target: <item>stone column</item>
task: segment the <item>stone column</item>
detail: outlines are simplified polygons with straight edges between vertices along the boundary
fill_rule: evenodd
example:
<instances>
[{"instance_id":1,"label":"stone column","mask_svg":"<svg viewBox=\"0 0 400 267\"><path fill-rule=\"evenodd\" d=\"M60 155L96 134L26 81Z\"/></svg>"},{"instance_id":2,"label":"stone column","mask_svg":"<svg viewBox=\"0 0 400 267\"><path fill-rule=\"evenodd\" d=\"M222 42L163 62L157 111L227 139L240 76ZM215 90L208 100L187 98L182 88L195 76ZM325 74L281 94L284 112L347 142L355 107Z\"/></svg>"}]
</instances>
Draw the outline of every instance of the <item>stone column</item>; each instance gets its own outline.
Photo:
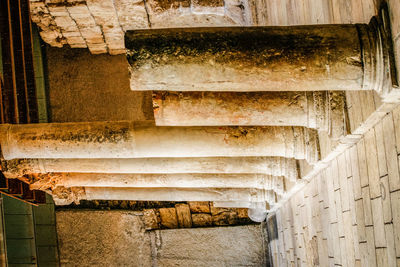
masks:
<instances>
[{"instance_id":1,"label":"stone column","mask_svg":"<svg viewBox=\"0 0 400 267\"><path fill-rule=\"evenodd\" d=\"M125 35L125 44L128 51L127 55L131 68L131 90L185 91L294 91L343 90L376 90L380 92L391 89L390 79L387 79L390 71L388 49L384 44L386 36L374 18L370 24L344 25L320 25L273 27L235 27L160 29L127 31Z\"/></svg>"},{"instance_id":2,"label":"stone column","mask_svg":"<svg viewBox=\"0 0 400 267\"><path fill-rule=\"evenodd\" d=\"M144 158L122 159L114 159L110 158L104 159L19 159L4 161L2 163L2 172L8 178L15 178L33 174L72 172L77 173L124 173L147 174L189 173L201 173L218 174L222 173L235 174L265 174L277 176L284 176L292 181L296 181L298 176L296 160L287 158L277 157L210 157L208 158Z\"/></svg>"},{"instance_id":3,"label":"stone column","mask_svg":"<svg viewBox=\"0 0 400 267\"><path fill-rule=\"evenodd\" d=\"M345 100L344 94L320 91L316 92L250 92L246 93L234 92L162 92L158 91L153 93L153 107L155 120L157 126L270 126L302 126L330 132L332 125L343 128ZM338 122L329 122L333 117ZM336 128L334 132L340 132ZM331 113L335 113L334 117Z\"/></svg>"},{"instance_id":4,"label":"stone column","mask_svg":"<svg viewBox=\"0 0 400 267\"><path fill-rule=\"evenodd\" d=\"M143 158L166 157L215 157L274 156L303 159L313 163L319 159L317 131L301 127L157 127L147 124L127 122L89 122L87 123L59 123L15 125L1 125L0 143L4 159L29 158Z\"/></svg>"},{"instance_id":5,"label":"stone column","mask_svg":"<svg viewBox=\"0 0 400 267\"><path fill-rule=\"evenodd\" d=\"M66 205L73 202L78 202L83 199L90 200L121 200L144 201L211 201L234 202L268 202L271 207L276 202L276 196L274 192L270 190L266 190L250 188L175 188L118 188L96 187L83 187L63 188L61 187L49 192L53 197L57 205Z\"/></svg>"},{"instance_id":6,"label":"stone column","mask_svg":"<svg viewBox=\"0 0 400 267\"><path fill-rule=\"evenodd\" d=\"M85 187L134 188L251 188L271 190L281 195L285 192L285 178L281 176L274 176L259 174L114 174L92 173L53 173L38 175L35 177L30 185L31 189L40 190L45 190L49 188L64 187Z\"/></svg>"}]
</instances>

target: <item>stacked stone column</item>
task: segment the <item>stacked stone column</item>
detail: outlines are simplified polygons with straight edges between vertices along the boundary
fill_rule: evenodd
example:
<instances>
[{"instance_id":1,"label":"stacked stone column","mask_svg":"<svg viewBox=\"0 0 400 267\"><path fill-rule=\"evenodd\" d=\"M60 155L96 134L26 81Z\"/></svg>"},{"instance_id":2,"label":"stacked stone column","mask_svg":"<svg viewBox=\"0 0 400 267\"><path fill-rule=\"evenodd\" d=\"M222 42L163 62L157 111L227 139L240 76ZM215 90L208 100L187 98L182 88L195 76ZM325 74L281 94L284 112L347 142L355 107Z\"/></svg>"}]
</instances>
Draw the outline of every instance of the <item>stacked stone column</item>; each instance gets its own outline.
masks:
<instances>
[{"instance_id":1,"label":"stacked stone column","mask_svg":"<svg viewBox=\"0 0 400 267\"><path fill-rule=\"evenodd\" d=\"M81 123L60 123L29 125L2 125L0 135L4 173L9 177L21 178L30 183L32 187L49 191L62 204L85 199L179 201L215 201L217 205L256 208L263 214L267 205L271 207L299 182L296 161L301 160L311 165L320 160L318 135L323 132L335 141L347 134L346 107L343 90L375 90L384 95L391 92L387 77L390 68L379 24L373 23L369 25L322 25L287 27L194 28L143 30L127 31L124 39L131 70L131 90L153 90L154 123L120 121ZM254 218L260 219L260 213L253 211Z\"/></svg>"}]
</instances>

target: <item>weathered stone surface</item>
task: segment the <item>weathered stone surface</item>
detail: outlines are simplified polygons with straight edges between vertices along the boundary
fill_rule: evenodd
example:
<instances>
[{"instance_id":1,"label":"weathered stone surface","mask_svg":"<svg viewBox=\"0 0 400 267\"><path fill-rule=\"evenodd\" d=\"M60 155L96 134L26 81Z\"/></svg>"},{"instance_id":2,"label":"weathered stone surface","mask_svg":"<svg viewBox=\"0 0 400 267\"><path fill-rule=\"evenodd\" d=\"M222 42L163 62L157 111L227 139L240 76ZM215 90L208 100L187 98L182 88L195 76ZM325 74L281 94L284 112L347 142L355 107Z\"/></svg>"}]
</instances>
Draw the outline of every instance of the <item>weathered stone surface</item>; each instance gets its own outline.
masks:
<instances>
[{"instance_id":1,"label":"weathered stone surface","mask_svg":"<svg viewBox=\"0 0 400 267\"><path fill-rule=\"evenodd\" d=\"M61 266L168 266L259 266L265 266L263 250L265 246L260 226L256 225L212 228L170 229L166 230L146 231L142 220L143 216L141 212L114 210L116 211L64 210L58 210L56 214Z\"/></svg>"},{"instance_id":2,"label":"weathered stone surface","mask_svg":"<svg viewBox=\"0 0 400 267\"><path fill-rule=\"evenodd\" d=\"M149 21L148 21L146 9L144 5L144 1L140 0L115 0L114 3L118 16L118 18L124 31L136 29L144 29L149 28Z\"/></svg>"},{"instance_id":3,"label":"weathered stone surface","mask_svg":"<svg viewBox=\"0 0 400 267\"><path fill-rule=\"evenodd\" d=\"M156 261L158 266L216 266L265 266L265 255L263 247L263 237L259 225L251 226L224 227L210 228L184 229L177 229L165 231L161 231L160 235L161 245L158 250Z\"/></svg>"},{"instance_id":4,"label":"weathered stone surface","mask_svg":"<svg viewBox=\"0 0 400 267\"><path fill-rule=\"evenodd\" d=\"M237 213L232 211L228 211L226 212L222 212L212 216L213 225L219 226L228 225L232 225L237 223L238 219Z\"/></svg>"},{"instance_id":5,"label":"weathered stone surface","mask_svg":"<svg viewBox=\"0 0 400 267\"><path fill-rule=\"evenodd\" d=\"M48 188L55 188L60 186L65 187L99 187L122 188L200 188L204 189L213 188L251 188L267 190L272 190L280 194L285 194L284 184L285 178L281 176L279 177L261 174L182 174L178 173L174 174L139 174L131 173L110 174L98 173L78 173L68 172L66 173L51 173L35 175L36 179L31 184L31 188L43 188L43 185L48 184Z\"/></svg>"},{"instance_id":6,"label":"weathered stone surface","mask_svg":"<svg viewBox=\"0 0 400 267\"><path fill-rule=\"evenodd\" d=\"M247 209L245 208L236 208L235 210L237 214L237 217L240 219L247 219L248 217L247 213Z\"/></svg>"},{"instance_id":7,"label":"weathered stone surface","mask_svg":"<svg viewBox=\"0 0 400 267\"><path fill-rule=\"evenodd\" d=\"M192 219L190 209L188 204L176 204L175 206L178 222L179 227L182 228L188 228L192 227Z\"/></svg>"},{"instance_id":8,"label":"weathered stone surface","mask_svg":"<svg viewBox=\"0 0 400 267\"><path fill-rule=\"evenodd\" d=\"M226 208L216 207L212 204L210 205L210 209L211 215L213 215L214 216L219 214L223 212L228 212L229 210L229 208Z\"/></svg>"},{"instance_id":9,"label":"weathered stone surface","mask_svg":"<svg viewBox=\"0 0 400 267\"><path fill-rule=\"evenodd\" d=\"M72 48L83 48L88 47L92 54L107 53L114 55L125 53L124 36L124 31L131 30L154 28L179 27L222 26L231 26L236 24L226 13L223 1L217 0L197 0L192 3L188 0L119 0L57 1L42 1L30 0L30 5L32 20L39 26L43 40L52 46L61 47L66 43Z\"/></svg>"},{"instance_id":10,"label":"weathered stone surface","mask_svg":"<svg viewBox=\"0 0 400 267\"><path fill-rule=\"evenodd\" d=\"M204 213L192 213L192 218L193 226L196 227L203 227L212 226L212 218L210 214Z\"/></svg>"},{"instance_id":11,"label":"weathered stone surface","mask_svg":"<svg viewBox=\"0 0 400 267\"><path fill-rule=\"evenodd\" d=\"M224 0L225 4L226 14L236 23L243 26L247 25L251 25L252 19L250 10L248 6L248 1L240 0Z\"/></svg>"},{"instance_id":12,"label":"weathered stone surface","mask_svg":"<svg viewBox=\"0 0 400 267\"><path fill-rule=\"evenodd\" d=\"M266 157L222 157L204 158L193 157L189 158L157 158L99 159L18 159L6 161L2 161L2 171L8 178L19 177L28 174L51 173L69 172L74 173L84 173L127 174L131 173L138 174L216 174L260 174L286 177L291 181L295 181L298 177L296 163L295 159Z\"/></svg>"},{"instance_id":13,"label":"weathered stone surface","mask_svg":"<svg viewBox=\"0 0 400 267\"><path fill-rule=\"evenodd\" d=\"M116 211L79 211L71 210L69 211L58 211L56 215L57 223L57 232L59 240L60 261L62 266L131 266L138 263L143 266L151 266L151 251L150 236L146 234L140 213L136 212Z\"/></svg>"},{"instance_id":14,"label":"weathered stone surface","mask_svg":"<svg viewBox=\"0 0 400 267\"><path fill-rule=\"evenodd\" d=\"M143 212L143 216L145 228L147 230L159 229L159 220L155 209L145 209Z\"/></svg>"},{"instance_id":15,"label":"weathered stone surface","mask_svg":"<svg viewBox=\"0 0 400 267\"><path fill-rule=\"evenodd\" d=\"M153 116L151 101L151 93L133 92L129 89L129 74L126 69L128 64L125 56L116 56L102 55L92 56L88 50L78 49L69 49L65 47L62 49L50 48L46 49L48 70L48 90L52 121L55 122L101 121L130 120L151 120Z\"/></svg>"},{"instance_id":16,"label":"weathered stone surface","mask_svg":"<svg viewBox=\"0 0 400 267\"><path fill-rule=\"evenodd\" d=\"M192 8L193 12L198 13L202 13L211 12L209 13L224 15L225 13L224 1L222 0L192 0Z\"/></svg>"},{"instance_id":17,"label":"weathered stone surface","mask_svg":"<svg viewBox=\"0 0 400 267\"><path fill-rule=\"evenodd\" d=\"M164 227L169 228L178 228L178 220L176 210L175 208L160 208L159 211L161 221L161 225Z\"/></svg>"},{"instance_id":18,"label":"weathered stone surface","mask_svg":"<svg viewBox=\"0 0 400 267\"><path fill-rule=\"evenodd\" d=\"M309 163L314 163L319 160L318 138L316 130L300 127L249 127L216 127L156 127L150 122L111 121L107 122L72 123L49 124L1 125L1 133L5 138L0 139L4 159L27 158L140 158L163 157L232 157L255 156L288 157L299 159L306 159Z\"/></svg>"},{"instance_id":19,"label":"weathered stone surface","mask_svg":"<svg viewBox=\"0 0 400 267\"><path fill-rule=\"evenodd\" d=\"M210 207L209 202L188 202L190 209L191 212L194 213L210 213Z\"/></svg>"},{"instance_id":20,"label":"weathered stone surface","mask_svg":"<svg viewBox=\"0 0 400 267\"><path fill-rule=\"evenodd\" d=\"M336 125L343 124L344 119L343 112L344 98L337 96L338 93L329 98L329 93L325 92L249 92L245 93L237 92L153 92L153 108L156 125L161 126L201 126L230 125L243 126L258 125L285 126L289 125L296 126L302 126L319 130L328 131L330 123ZM341 111L342 116L337 116L334 110ZM343 134L343 129L342 132L336 133L335 138ZM330 113L336 115L334 118L329 117Z\"/></svg>"},{"instance_id":21,"label":"weathered stone surface","mask_svg":"<svg viewBox=\"0 0 400 267\"><path fill-rule=\"evenodd\" d=\"M128 58L131 65L131 90L192 91L234 91L243 92L268 91L367 90L389 90L383 80L383 72L373 72L376 60L380 60L380 53L371 48L367 44L381 41L368 35L377 32L372 26L362 25L359 32L355 25L312 25L291 28L283 27L242 27L171 29L154 29L149 32L139 31L128 31L125 36ZM389 63L385 61L385 68Z\"/></svg>"}]
</instances>

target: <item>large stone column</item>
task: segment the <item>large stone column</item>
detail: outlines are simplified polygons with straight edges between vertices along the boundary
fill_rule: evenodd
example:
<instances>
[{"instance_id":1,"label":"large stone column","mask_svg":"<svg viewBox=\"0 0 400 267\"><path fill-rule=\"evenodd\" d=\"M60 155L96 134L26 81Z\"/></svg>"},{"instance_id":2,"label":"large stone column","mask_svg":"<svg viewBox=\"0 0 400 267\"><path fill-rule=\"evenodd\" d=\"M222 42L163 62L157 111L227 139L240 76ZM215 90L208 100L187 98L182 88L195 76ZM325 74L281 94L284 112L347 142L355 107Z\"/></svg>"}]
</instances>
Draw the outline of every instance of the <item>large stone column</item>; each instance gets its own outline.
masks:
<instances>
[{"instance_id":1,"label":"large stone column","mask_svg":"<svg viewBox=\"0 0 400 267\"><path fill-rule=\"evenodd\" d=\"M345 98L343 92L328 92L324 91L312 92L249 92L245 93L235 92L158 92L153 92L153 106L156 125L161 126L275 126L302 126L334 133L334 138L344 134Z\"/></svg>"},{"instance_id":2,"label":"large stone column","mask_svg":"<svg viewBox=\"0 0 400 267\"><path fill-rule=\"evenodd\" d=\"M0 143L4 159L27 158L143 158L166 157L215 157L272 156L286 157L306 160L312 163L319 159L318 144L316 131L301 127L157 127L146 124L127 122L90 122L88 123L63 123L12 125L1 125Z\"/></svg>"},{"instance_id":3,"label":"large stone column","mask_svg":"<svg viewBox=\"0 0 400 267\"><path fill-rule=\"evenodd\" d=\"M91 173L52 173L48 174L37 175L31 182L30 188L36 190L45 190L49 188L64 187L90 187L129 188L251 188L271 190L280 194L284 194L285 190L285 178L281 176L275 176L259 174L113 174Z\"/></svg>"},{"instance_id":4,"label":"large stone column","mask_svg":"<svg viewBox=\"0 0 400 267\"><path fill-rule=\"evenodd\" d=\"M33 174L56 173L68 172L81 173L103 173L105 174L112 173L159 174L186 173L201 173L218 174L222 173L233 174L265 174L277 176L284 176L292 181L296 181L298 175L296 163L295 159L276 157L220 157L198 158L148 158L114 159L110 158L104 159L19 159L4 161L2 163L2 172L8 178L15 178Z\"/></svg>"},{"instance_id":5,"label":"large stone column","mask_svg":"<svg viewBox=\"0 0 400 267\"><path fill-rule=\"evenodd\" d=\"M78 203L81 199L92 200L121 200L144 201L211 201L234 202L267 202L272 206L276 200L276 196L274 191L268 190L249 188L118 188L96 187L82 187L64 188L60 187L48 192L53 195L53 198L57 205L66 205L74 202Z\"/></svg>"},{"instance_id":6,"label":"large stone column","mask_svg":"<svg viewBox=\"0 0 400 267\"><path fill-rule=\"evenodd\" d=\"M125 45L129 50L127 54L131 67L131 90L187 91L288 91L349 90L373 90L382 91L391 89L390 82L387 78L390 71L387 43L386 36L374 18L370 24L344 25L321 25L274 27L244 27L157 29L128 31L125 35Z\"/></svg>"}]
</instances>

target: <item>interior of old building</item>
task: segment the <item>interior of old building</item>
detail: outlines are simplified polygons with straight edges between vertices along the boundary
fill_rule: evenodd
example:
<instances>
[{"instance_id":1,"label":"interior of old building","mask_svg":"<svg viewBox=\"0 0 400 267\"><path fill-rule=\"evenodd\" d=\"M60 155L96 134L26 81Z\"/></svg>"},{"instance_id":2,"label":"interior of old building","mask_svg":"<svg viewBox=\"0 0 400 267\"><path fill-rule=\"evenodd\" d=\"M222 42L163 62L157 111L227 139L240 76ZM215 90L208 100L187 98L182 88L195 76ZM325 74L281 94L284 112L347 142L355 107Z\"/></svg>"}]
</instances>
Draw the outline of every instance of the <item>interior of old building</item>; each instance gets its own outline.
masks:
<instances>
[{"instance_id":1,"label":"interior of old building","mask_svg":"<svg viewBox=\"0 0 400 267\"><path fill-rule=\"evenodd\" d=\"M4 266L400 266L400 0L40 0L0 0L0 97L0 194L0 263Z\"/></svg>"}]
</instances>

